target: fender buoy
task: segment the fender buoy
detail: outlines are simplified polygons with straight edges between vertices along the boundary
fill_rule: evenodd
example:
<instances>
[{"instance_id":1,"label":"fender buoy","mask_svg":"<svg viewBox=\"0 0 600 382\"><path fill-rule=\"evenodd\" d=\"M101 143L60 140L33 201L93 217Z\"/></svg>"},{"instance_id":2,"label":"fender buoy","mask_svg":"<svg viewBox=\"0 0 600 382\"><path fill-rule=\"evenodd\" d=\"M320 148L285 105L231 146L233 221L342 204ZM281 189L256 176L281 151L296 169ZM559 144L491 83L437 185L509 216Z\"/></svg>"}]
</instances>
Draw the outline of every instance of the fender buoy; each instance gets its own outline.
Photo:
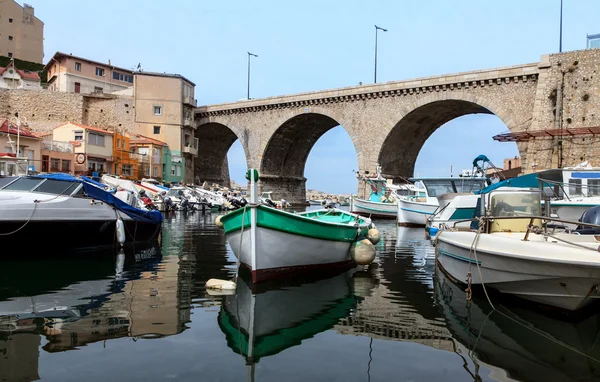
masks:
<instances>
[{"instance_id":1,"label":"fender buoy","mask_svg":"<svg viewBox=\"0 0 600 382\"><path fill-rule=\"evenodd\" d=\"M376 251L374 245L367 239L363 238L362 240L358 240L354 242L351 246L350 251L350 258L360 265L366 265L370 264L374 260Z\"/></svg>"},{"instance_id":2,"label":"fender buoy","mask_svg":"<svg viewBox=\"0 0 600 382\"><path fill-rule=\"evenodd\" d=\"M367 239L374 245L376 245L381 239L381 235L379 231L375 228L371 228L370 230L369 228L367 235Z\"/></svg>"},{"instance_id":3,"label":"fender buoy","mask_svg":"<svg viewBox=\"0 0 600 382\"><path fill-rule=\"evenodd\" d=\"M221 221L222 215L218 215L220 216L217 216L215 220L215 224L217 227L222 229L224 226L222 222Z\"/></svg>"},{"instance_id":4,"label":"fender buoy","mask_svg":"<svg viewBox=\"0 0 600 382\"><path fill-rule=\"evenodd\" d=\"M125 243L126 237L124 228L124 224L120 216L117 220L116 225L116 232L117 240L120 245L122 245Z\"/></svg>"}]
</instances>

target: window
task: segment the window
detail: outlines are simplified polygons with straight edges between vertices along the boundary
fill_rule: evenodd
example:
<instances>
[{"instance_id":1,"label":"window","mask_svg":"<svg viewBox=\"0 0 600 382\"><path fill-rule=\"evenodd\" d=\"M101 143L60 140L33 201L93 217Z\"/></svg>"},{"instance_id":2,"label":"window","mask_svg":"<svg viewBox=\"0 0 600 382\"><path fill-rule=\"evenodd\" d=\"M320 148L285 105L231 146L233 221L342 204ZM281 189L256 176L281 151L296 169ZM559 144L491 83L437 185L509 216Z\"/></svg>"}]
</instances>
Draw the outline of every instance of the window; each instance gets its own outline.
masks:
<instances>
[{"instance_id":1,"label":"window","mask_svg":"<svg viewBox=\"0 0 600 382\"><path fill-rule=\"evenodd\" d=\"M96 67L95 74L96 72L96 76L104 76L104 69L102 68Z\"/></svg>"},{"instance_id":2,"label":"window","mask_svg":"<svg viewBox=\"0 0 600 382\"><path fill-rule=\"evenodd\" d=\"M181 166L176 166L176 176L179 176L177 177L181 176Z\"/></svg>"},{"instance_id":3,"label":"window","mask_svg":"<svg viewBox=\"0 0 600 382\"><path fill-rule=\"evenodd\" d=\"M82 141L83 139L83 130L77 130L73 133L75 134L74 139L76 141Z\"/></svg>"},{"instance_id":4,"label":"window","mask_svg":"<svg viewBox=\"0 0 600 382\"><path fill-rule=\"evenodd\" d=\"M133 76L131 75L125 75L125 77L124 81L128 82L129 83L133 83Z\"/></svg>"},{"instance_id":5,"label":"window","mask_svg":"<svg viewBox=\"0 0 600 382\"><path fill-rule=\"evenodd\" d=\"M71 170L71 162L72 161L63 159L61 163L61 171L67 173L69 173Z\"/></svg>"},{"instance_id":6,"label":"window","mask_svg":"<svg viewBox=\"0 0 600 382\"><path fill-rule=\"evenodd\" d=\"M600 196L600 179L589 179L587 180L588 188L588 196Z\"/></svg>"},{"instance_id":7,"label":"window","mask_svg":"<svg viewBox=\"0 0 600 382\"><path fill-rule=\"evenodd\" d=\"M57 172L61 171L60 168L60 159L55 158L51 158L50 161L50 171L53 172Z\"/></svg>"},{"instance_id":8,"label":"window","mask_svg":"<svg viewBox=\"0 0 600 382\"><path fill-rule=\"evenodd\" d=\"M8 19L10 24L11 23L13 22L13 19L11 18Z\"/></svg>"},{"instance_id":9,"label":"window","mask_svg":"<svg viewBox=\"0 0 600 382\"><path fill-rule=\"evenodd\" d=\"M40 183L40 179L34 178L21 178L4 187L5 190L24 191L29 191L33 189L34 187Z\"/></svg>"},{"instance_id":10,"label":"window","mask_svg":"<svg viewBox=\"0 0 600 382\"><path fill-rule=\"evenodd\" d=\"M177 166L173 165L171 167L171 175L174 176L175 176L176 172L175 167Z\"/></svg>"},{"instance_id":11,"label":"window","mask_svg":"<svg viewBox=\"0 0 600 382\"><path fill-rule=\"evenodd\" d=\"M79 62L75 62L75 71L81 72L79 71L81 71L81 63Z\"/></svg>"},{"instance_id":12,"label":"window","mask_svg":"<svg viewBox=\"0 0 600 382\"><path fill-rule=\"evenodd\" d=\"M126 148L126 142L124 138L121 143L121 148L125 150Z\"/></svg>"},{"instance_id":13,"label":"window","mask_svg":"<svg viewBox=\"0 0 600 382\"><path fill-rule=\"evenodd\" d=\"M184 146L187 147L191 147L191 136L189 134L185 134L184 137Z\"/></svg>"},{"instance_id":14,"label":"window","mask_svg":"<svg viewBox=\"0 0 600 382\"><path fill-rule=\"evenodd\" d=\"M119 77L120 75L122 79L122 77L123 75L117 72L113 72L113 79L117 80L121 79Z\"/></svg>"},{"instance_id":15,"label":"window","mask_svg":"<svg viewBox=\"0 0 600 382\"><path fill-rule=\"evenodd\" d=\"M133 174L133 166L130 164L123 164L122 167L122 175L127 176L132 176Z\"/></svg>"},{"instance_id":16,"label":"window","mask_svg":"<svg viewBox=\"0 0 600 382\"><path fill-rule=\"evenodd\" d=\"M76 93L80 93L81 88L81 84L79 82L75 82L74 85L74 92Z\"/></svg>"},{"instance_id":17,"label":"window","mask_svg":"<svg viewBox=\"0 0 600 382\"><path fill-rule=\"evenodd\" d=\"M103 93L103 89L104 88L95 86L94 88L94 92L97 93Z\"/></svg>"},{"instance_id":18,"label":"window","mask_svg":"<svg viewBox=\"0 0 600 382\"><path fill-rule=\"evenodd\" d=\"M581 196L582 194L582 180L580 179L569 179L569 196Z\"/></svg>"},{"instance_id":19,"label":"window","mask_svg":"<svg viewBox=\"0 0 600 382\"><path fill-rule=\"evenodd\" d=\"M153 107L154 115L160 115L158 116L162 115L162 106L158 105L154 105Z\"/></svg>"},{"instance_id":20,"label":"window","mask_svg":"<svg viewBox=\"0 0 600 382\"><path fill-rule=\"evenodd\" d=\"M13 57L13 53L12 52L8 52L8 57Z\"/></svg>"},{"instance_id":21,"label":"window","mask_svg":"<svg viewBox=\"0 0 600 382\"><path fill-rule=\"evenodd\" d=\"M153 130L154 134L160 134L160 131L161 127L159 126L154 126Z\"/></svg>"},{"instance_id":22,"label":"window","mask_svg":"<svg viewBox=\"0 0 600 382\"><path fill-rule=\"evenodd\" d=\"M13 150L11 146L5 146L4 151L8 153L13 153Z\"/></svg>"},{"instance_id":23,"label":"window","mask_svg":"<svg viewBox=\"0 0 600 382\"><path fill-rule=\"evenodd\" d=\"M153 166L153 177L157 177L158 175L158 170L157 166Z\"/></svg>"},{"instance_id":24,"label":"window","mask_svg":"<svg viewBox=\"0 0 600 382\"><path fill-rule=\"evenodd\" d=\"M74 182L70 182L55 180L48 179L42 183L32 191L34 192L38 192L55 194L59 195L64 194L69 195L75 189L78 184Z\"/></svg>"},{"instance_id":25,"label":"window","mask_svg":"<svg viewBox=\"0 0 600 382\"><path fill-rule=\"evenodd\" d=\"M8 40L11 41L13 41L13 36L8 36Z\"/></svg>"},{"instance_id":26,"label":"window","mask_svg":"<svg viewBox=\"0 0 600 382\"><path fill-rule=\"evenodd\" d=\"M93 133L89 133L88 136L88 144L103 147L105 146L105 136L100 134Z\"/></svg>"},{"instance_id":27,"label":"window","mask_svg":"<svg viewBox=\"0 0 600 382\"><path fill-rule=\"evenodd\" d=\"M116 147L119 148L120 146L121 140L119 139L117 139L117 143Z\"/></svg>"}]
</instances>

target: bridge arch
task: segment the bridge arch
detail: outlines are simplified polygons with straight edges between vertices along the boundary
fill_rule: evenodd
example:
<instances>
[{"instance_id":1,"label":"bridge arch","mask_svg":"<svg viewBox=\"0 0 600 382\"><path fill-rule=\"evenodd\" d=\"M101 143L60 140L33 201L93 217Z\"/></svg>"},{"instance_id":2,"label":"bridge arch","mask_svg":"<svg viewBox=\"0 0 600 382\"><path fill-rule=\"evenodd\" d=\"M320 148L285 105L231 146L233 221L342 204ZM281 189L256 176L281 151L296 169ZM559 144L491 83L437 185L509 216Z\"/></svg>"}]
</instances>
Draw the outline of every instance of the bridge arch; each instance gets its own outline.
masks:
<instances>
[{"instance_id":1,"label":"bridge arch","mask_svg":"<svg viewBox=\"0 0 600 382\"><path fill-rule=\"evenodd\" d=\"M382 171L385 176L397 180L401 177L405 178L413 176L415 164L419 153L428 138L439 128L446 123L459 117L471 114L494 114L502 120L509 130L514 131L517 127L508 113L500 106L488 99L464 93L451 94L443 93L438 93L422 98L403 110L401 117L388 134L382 144L378 157L378 162L382 167Z\"/></svg>"},{"instance_id":2,"label":"bridge arch","mask_svg":"<svg viewBox=\"0 0 600 382\"><path fill-rule=\"evenodd\" d=\"M194 135L198 140L198 151L199 155L195 161L194 175L196 184L201 184L205 182L229 186L230 184L230 178L227 157L227 153L235 141L240 139L242 144L247 165L249 157L247 146L245 131L238 132L222 123L214 122L206 122L198 125Z\"/></svg>"},{"instance_id":3,"label":"bridge arch","mask_svg":"<svg viewBox=\"0 0 600 382\"><path fill-rule=\"evenodd\" d=\"M350 136L356 152L357 147L356 134L352 134L352 130L343 124L339 117L315 108L306 108L303 113L289 113L276 124L277 128L270 134L270 138L263 148L262 153L262 159L260 164L261 190L273 192L273 198L279 199L284 198L293 204L300 204L306 202L306 179L304 175L307 159L315 143L328 131L337 126L342 126Z\"/></svg>"}]
</instances>

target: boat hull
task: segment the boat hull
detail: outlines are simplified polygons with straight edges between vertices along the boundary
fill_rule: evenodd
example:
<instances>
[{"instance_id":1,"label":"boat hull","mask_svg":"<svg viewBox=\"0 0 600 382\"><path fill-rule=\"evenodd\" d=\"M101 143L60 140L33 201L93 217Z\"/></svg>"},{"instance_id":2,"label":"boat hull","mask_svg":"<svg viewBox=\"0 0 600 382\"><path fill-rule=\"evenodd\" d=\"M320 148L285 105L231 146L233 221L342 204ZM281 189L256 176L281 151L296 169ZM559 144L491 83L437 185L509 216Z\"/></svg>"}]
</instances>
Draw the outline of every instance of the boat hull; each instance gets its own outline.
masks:
<instances>
[{"instance_id":1,"label":"boat hull","mask_svg":"<svg viewBox=\"0 0 600 382\"><path fill-rule=\"evenodd\" d=\"M299 274L332 270L339 268L351 267L355 263L350 259L349 252L352 242L345 242L320 239L297 235L263 227L256 227L256 265L252 267L252 248L250 228L244 229L243 234L239 230L226 235L233 252L243 265L252 272L252 282L257 282L285 277L290 274Z\"/></svg>"},{"instance_id":2,"label":"boat hull","mask_svg":"<svg viewBox=\"0 0 600 382\"><path fill-rule=\"evenodd\" d=\"M397 204L393 203L382 203L356 198L352 198L350 202L350 212L364 216L375 218L392 219L396 218L398 208Z\"/></svg>"},{"instance_id":3,"label":"boat hull","mask_svg":"<svg viewBox=\"0 0 600 382\"><path fill-rule=\"evenodd\" d=\"M404 226L423 227L426 225L426 219L434 213L439 206L437 204L433 204L420 202L416 202L400 199L398 202L398 208L397 219L398 225Z\"/></svg>"},{"instance_id":4,"label":"boat hull","mask_svg":"<svg viewBox=\"0 0 600 382\"><path fill-rule=\"evenodd\" d=\"M472 284L482 284L482 279L486 286L496 290L532 301L570 311L578 310L600 298L598 287L600 283L600 260L597 255L598 243L580 244L589 247L593 250L580 248L554 241L543 241L543 237L532 235L528 241L522 241L524 234L481 234L477 243L477 257L470 251L475 238L476 232L458 232L442 231L437 238L437 261L444 271L457 281L464 283L468 273L472 275Z\"/></svg>"}]
</instances>

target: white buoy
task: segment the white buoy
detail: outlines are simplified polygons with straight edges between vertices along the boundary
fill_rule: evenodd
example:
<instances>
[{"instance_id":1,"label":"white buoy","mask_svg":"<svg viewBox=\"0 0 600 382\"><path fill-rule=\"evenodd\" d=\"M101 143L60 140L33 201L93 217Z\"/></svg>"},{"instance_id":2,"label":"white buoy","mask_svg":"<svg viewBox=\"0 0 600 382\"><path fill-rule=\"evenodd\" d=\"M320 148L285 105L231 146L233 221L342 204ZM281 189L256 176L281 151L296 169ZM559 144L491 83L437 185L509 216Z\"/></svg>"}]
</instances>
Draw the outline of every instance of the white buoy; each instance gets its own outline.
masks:
<instances>
[{"instance_id":1,"label":"white buoy","mask_svg":"<svg viewBox=\"0 0 600 382\"><path fill-rule=\"evenodd\" d=\"M350 253L351 259L355 261L358 265L366 265L370 264L374 260L376 251L374 245L367 239L363 239L353 243L350 249Z\"/></svg>"},{"instance_id":2,"label":"white buoy","mask_svg":"<svg viewBox=\"0 0 600 382\"><path fill-rule=\"evenodd\" d=\"M236 283L231 281L218 279L209 279L206 283L205 287L206 289L225 290L235 290L236 288Z\"/></svg>"},{"instance_id":3,"label":"white buoy","mask_svg":"<svg viewBox=\"0 0 600 382\"><path fill-rule=\"evenodd\" d=\"M124 245L126 238L124 224L121 218L119 217L116 222L116 232L117 240L120 245Z\"/></svg>"},{"instance_id":4,"label":"white buoy","mask_svg":"<svg viewBox=\"0 0 600 382\"><path fill-rule=\"evenodd\" d=\"M224 226L222 222L221 221L222 215L220 215L216 217L215 221L215 225L219 228L223 228Z\"/></svg>"},{"instance_id":5,"label":"white buoy","mask_svg":"<svg viewBox=\"0 0 600 382\"><path fill-rule=\"evenodd\" d=\"M367 237L372 244L376 245L381 239L381 235L378 229L374 228L372 228L368 230Z\"/></svg>"}]
</instances>

